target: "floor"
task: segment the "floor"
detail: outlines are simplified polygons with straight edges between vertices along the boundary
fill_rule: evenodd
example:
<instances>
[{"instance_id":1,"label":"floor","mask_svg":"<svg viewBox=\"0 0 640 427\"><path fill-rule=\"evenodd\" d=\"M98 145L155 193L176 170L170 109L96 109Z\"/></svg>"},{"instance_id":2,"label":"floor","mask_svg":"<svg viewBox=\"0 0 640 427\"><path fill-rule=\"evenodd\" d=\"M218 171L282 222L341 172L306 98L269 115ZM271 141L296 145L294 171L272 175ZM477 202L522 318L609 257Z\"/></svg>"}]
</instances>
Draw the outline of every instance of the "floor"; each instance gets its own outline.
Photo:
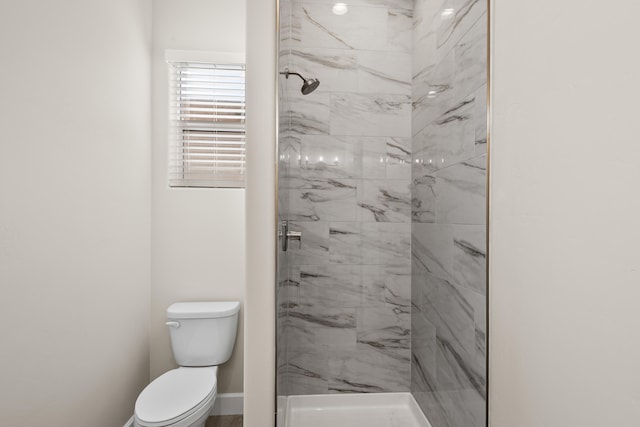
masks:
<instances>
[{"instance_id":1,"label":"floor","mask_svg":"<svg viewBox=\"0 0 640 427\"><path fill-rule=\"evenodd\" d=\"M322 395L292 396L286 400L286 422L285 427L427 427L431 426L413 398L409 393L384 393L378 394ZM243 427L243 415L209 416L205 427Z\"/></svg>"},{"instance_id":2,"label":"floor","mask_svg":"<svg viewBox=\"0 0 640 427\"><path fill-rule=\"evenodd\" d=\"M206 427L243 427L243 415L227 415L225 416L215 416L209 417L205 426Z\"/></svg>"},{"instance_id":3,"label":"floor","mask_svg":"<svg viewBox=\"0 0 640 427\"><path fill-rule=\"evenodd\" d=\"M285 427L426 427L431 426L410 393L382 393L377 394L322 395L310 396L292 396L288 398L287 402Z\"/></svg>"}]
</instances>

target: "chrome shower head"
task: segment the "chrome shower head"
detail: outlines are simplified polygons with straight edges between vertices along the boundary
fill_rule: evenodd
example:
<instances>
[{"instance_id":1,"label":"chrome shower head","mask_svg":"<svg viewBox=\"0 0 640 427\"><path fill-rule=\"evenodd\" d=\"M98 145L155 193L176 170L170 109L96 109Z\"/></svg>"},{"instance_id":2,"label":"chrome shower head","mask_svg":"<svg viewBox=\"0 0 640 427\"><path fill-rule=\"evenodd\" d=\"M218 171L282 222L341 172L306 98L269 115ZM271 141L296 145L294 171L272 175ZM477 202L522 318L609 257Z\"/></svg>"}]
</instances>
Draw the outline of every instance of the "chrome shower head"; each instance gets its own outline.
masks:
<instances>
[{"instance_id":1,"label":"chrome shower head","mask_svg":"<svg viewBox=\"0 0 640 427\"><path fill-rule=\"evenodd\" d=\"M307 95L314 91L319 86L320 82L318 79L314 78L309 79L305 79L301 74L294 72L290 72L288 68L284 68L285 70L279 74L284 75L288 79L290 75L295 75L299 77L303 80L303 84L301 90L302 95Z\"/></svg>"},{"instance_id":2,"label":"chrome shower head","mask_svg":"<svg viewBox=\"0 0 640 427\"><path fill-rule=\"evenodd\" d=\"M319 80L315 78L312 78L304 81L301 91L303 95L307 95L314 91L319 85L320 84Z\"/></svg>"}]
</instances>

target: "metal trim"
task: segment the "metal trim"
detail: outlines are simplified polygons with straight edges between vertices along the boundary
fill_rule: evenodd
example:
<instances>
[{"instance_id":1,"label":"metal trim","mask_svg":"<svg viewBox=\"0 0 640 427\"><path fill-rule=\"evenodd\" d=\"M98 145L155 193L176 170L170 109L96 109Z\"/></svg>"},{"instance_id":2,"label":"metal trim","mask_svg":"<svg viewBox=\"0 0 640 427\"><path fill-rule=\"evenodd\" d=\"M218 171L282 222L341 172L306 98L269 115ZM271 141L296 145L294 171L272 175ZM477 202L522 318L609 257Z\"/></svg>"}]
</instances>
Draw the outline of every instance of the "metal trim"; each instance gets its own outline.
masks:
<instances>
[{"instance_id":1,"label":"metal trim","mask_svg":"<svg viewBox=\"0 0 640 427\"><path fill-rule=\"evenodd\" d=\"M486 427L490 426L490 391L490 339L489 341L491 327L490 326L490 249L490 185L491 181L490 176L492 123L491 72L492 68L491 65L492 54L491 50L492 32L492 21L491 17L493 11L492 0L487 0L487 38L486 77L487 83L486 88L487 94L486 99L487 115L486 180L486 227L485 231L486 235L486 247L485 298L486 310L485 363L485 393L486 397L485 402L486 406L485 411L486 418L485 423Z\"/></svg>"},{"instance_id":2,"label":"metal trim","mask_svg":"<svg viewBox=\"0 0 640 427\"><path fill-rule=\"evenodd\" d=\"M274 241L275 259L274 290L274 322L275 340L273 349L274 353L274 383L273 398L274 410L272 423L274 427L277 427L278 411L278 398L277 394L278 370L278 350L277 346L278 342L278 307L279 269L278 227L279 217L279 162L278 158L279 148L279 85L280 47L280 0L275 0L275 31L274 35L275 39L275 69L273 71L275 83L274 87L275 91L275 112L274 116L275 124L275 150L273 160L275 162L274 175L274 195L275 221L274 228L275 232Z\"/></svg>"}]
</instances>

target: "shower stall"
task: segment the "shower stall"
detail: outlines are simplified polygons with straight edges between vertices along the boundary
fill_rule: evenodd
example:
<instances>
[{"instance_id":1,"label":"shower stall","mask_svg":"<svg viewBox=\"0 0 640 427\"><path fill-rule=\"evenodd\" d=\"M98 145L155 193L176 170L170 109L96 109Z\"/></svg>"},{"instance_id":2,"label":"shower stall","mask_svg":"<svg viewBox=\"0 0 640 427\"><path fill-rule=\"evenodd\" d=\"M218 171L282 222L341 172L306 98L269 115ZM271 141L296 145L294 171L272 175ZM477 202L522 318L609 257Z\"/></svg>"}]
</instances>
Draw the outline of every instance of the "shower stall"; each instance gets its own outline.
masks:
<instances>
[{"instance_id":1,"label":"shower stall","mask_svg":"<svg viewBox=\"0 0 640 427\"><path fill-rule=\"evenodd\" d=\"M470 427L487 426L486 277L487 247L487 2L478 0L355 0L346 4L323 0L279 0L278 105L278 207L279 235L277 277L277 366L278 426L371 426Z\"/></svg>"}]
</instances>

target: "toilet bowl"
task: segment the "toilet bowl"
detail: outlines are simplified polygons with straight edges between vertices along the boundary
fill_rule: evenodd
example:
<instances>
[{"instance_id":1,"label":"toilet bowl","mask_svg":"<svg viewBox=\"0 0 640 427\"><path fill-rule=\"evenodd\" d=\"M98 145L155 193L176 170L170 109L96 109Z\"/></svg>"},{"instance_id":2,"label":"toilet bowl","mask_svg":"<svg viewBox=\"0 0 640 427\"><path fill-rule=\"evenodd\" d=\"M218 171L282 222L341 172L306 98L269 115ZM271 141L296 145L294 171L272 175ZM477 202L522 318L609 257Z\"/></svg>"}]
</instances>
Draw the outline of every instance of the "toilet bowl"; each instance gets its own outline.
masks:
<instances>
[{"instance_id":1,"label":"toilet bowl","mask_svg":"<svg viewBox=\"0 0 640 427\"><path fill-rule=\"evenodd\" d=\"M143 390L135 402L134 427L204 427L215 401L217 390L217 380L218 366L228 360L232 352L236 334L239 302L197 302L195 303L175 303L167 309L168 325L171 329L171 339L174 355L180 367L169 371L157 378Z\"/></svg>"},{"instance_id":2,"label":"toilet bowl","mask_svg":"<svg viewBox=\"0 0 640 427\"><path fill-rule=\"evenodd\" d=\"M192 368L182 367L167 372L155 380L143 390L136 402L134 423L135 427L200 427L204 425L214 403L217 390L217 367Z\"/></svg>"}]
</instances>

